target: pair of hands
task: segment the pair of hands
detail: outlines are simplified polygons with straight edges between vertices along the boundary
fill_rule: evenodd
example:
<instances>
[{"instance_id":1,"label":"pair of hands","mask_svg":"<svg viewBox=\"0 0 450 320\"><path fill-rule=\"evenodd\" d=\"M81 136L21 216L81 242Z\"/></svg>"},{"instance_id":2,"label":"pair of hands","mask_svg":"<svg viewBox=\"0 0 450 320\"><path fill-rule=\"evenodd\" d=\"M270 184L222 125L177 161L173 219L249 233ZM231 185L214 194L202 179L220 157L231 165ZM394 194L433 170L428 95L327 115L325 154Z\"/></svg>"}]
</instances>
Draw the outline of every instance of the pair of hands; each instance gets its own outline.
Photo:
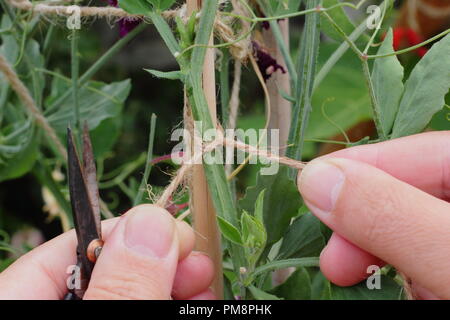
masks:
<instances>
[{"instance_id":1,"label":"pair of hands","mask_svg":"<svg viewBox=\"0 0 450 320\"><path fill-rule=\"evenodd\" d=\"M450 161L450 131L422 134L373 145L361 146L340 151L313 161L303 170L298 179L299 190L311 211L335 232L320 257L321 270L327 278L338 285L347 286L355 284L368 277L367 267L374 264L382 266L386 261L412 278L412 288L420 298L450 298ZM85 299L94 299L214 299L214 294L208 289L213 279L213 264L206 255L193 251L195 234L186 223L174 220L165 210L149 205L143 205L132 209L122 217L103 222L105 245L95 267ZM72 230L27 253L0 275L0 299L62 299L66 292L67 267L75 263L76 236Z\"/></svg>"}]
</instances>

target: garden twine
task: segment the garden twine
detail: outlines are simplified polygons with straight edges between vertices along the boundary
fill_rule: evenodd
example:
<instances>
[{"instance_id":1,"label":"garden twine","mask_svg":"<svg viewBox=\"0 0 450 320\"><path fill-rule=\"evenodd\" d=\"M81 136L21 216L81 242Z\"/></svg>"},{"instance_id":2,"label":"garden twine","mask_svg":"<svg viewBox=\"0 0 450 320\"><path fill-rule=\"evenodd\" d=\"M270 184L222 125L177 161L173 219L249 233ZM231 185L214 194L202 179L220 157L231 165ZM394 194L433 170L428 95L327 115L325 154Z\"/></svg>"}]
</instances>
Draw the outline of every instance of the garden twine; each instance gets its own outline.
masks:
<instances>
[{"instance_id":1,"label":"garden twine","mask_svg":"<svg viewBox=\"0 0 450 320\"><path fill-rule=\"evenodd\" d=\"M228 24L221 20L216 18L214 25L215 33L222 39L230 45L230 51L234 58L241 61L245 60L251 52L249 36L239 41L236 41L237 37L233 30ZM51 5L43 3L33 4L28 0L9 0L11 5L20 10L29 11L45 15L54 15L69 16L73 15L73 11L67 9L72 6L64 5ZM79 12L80 16L85 17L112 18L126 18L138 20L144 20L145 17L141 15L130 14L122 9L109 6L102 7L90 6L77 6L80 10ZM166 19L174 19L177 15L185 19L186 6L184 5L176 9L163 11L161 14ZM243 22L243 32L248 29L247 22ZM244 14L240 10L239 14Z\"/></svg>"},{"instance_id":2,"label":"garden twine","mask_svg":"<svg viewBox=\"0 0 450 320\"><path fill-rule=\"evenodd\" d=\"M204 147L203 151L197 154L188 162L183 164L171 182L156 202L156 205L165 208L169 202L171 197L176 191L179 186L183 181L184 177L191 168L195 164L203 157L203 155L212 151L219 146L228 146L245 152L250 154L259 156L271 161L286 165L297 170L301 170L306 166L306 162L299 161L286 157L276 155L267 150L260 149L236 140L224 137L223 133L217 128L218 135L215 140Z\"/></svg>"}]
</instances>

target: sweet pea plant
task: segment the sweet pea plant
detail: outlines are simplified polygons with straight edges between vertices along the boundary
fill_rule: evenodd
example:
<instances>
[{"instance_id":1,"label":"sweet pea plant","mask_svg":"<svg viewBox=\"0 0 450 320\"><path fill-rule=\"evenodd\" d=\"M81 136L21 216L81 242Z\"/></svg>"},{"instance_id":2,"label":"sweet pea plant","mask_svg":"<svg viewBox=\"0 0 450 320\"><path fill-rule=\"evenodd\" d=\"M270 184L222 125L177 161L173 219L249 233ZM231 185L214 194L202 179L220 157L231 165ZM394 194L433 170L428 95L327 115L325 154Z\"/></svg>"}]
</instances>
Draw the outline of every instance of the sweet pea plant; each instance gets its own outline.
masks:
<instances>
[{"instance_id":1,"label":"sweet pea plant","mask_svg":"<svg viewBox=\"0 0 450 320\"><path fill-rule=\"evenodd\" d=\"M14 179L31 172L41 185L64 229L71 228L70 208L64 178L66 156L63 144L66 127L81 128L85 121L89 126L97 155L112 150L119 127L116 120L124 115L123 106L131 89L130 79L105 84L91 79L118 52L152 23L180 68L174 71L145 70L150 76L182 83L185 97L184 126L188 129L190 121L201 121L203 129L236 129L236 100L239 96L241 65L251 65L263 88L267 119L266 128L278 129L289 138L280 145L287 145L285 156L293 160L311 159L316 155L315 144L321 142L342 144L347 147L382 141L418 133L429 127L436 129L450 129L448 102L450 82L450 29L404 49L394 48L395 32L390 28L396 12L393 0L378 1L365 12L368 1L310 0L211 0L182 2L173 0L128 0L108 1L109 15L119 17L121 38L89 68L80 75L80 57L79 32L75 26L69 33L71 60L70 77L59 70L50 70L48 56L56 39L53 34L57 26L50 24L42 41L35 40L37 26L51 11L52 6L46 3L2 0L1 38L2 74L0 80L0 182ZM228 299L403 299L402 277L389 265L369 276L369 280L348 288L337 287L324 278L318 267L318 256L332 233L303 206L295 184L296 169L282 164L274 175L264 175L257 171L255 182L243 186L238 175L250 158L238 166L209 162L202 165L209 192L203 199L211 198L214 207L206 213L217 222L223 244L204 249L217 256L215 261L218 272L214 286L217 294ZM155 200L161 192L148 181L152 165L160 161L170 161L170 157L153 158L156 118L152 115L148 152L134 162L125 164L114 172L99 171L100 189L119 187L134 205ZM174 193L164 205L172 213L194 219L194 225L204 217L197 215L196 188L203 181L194 173L187 187ZM375 123L376 133L354 142L348 141L345 130L362 120L370 119ZM270 124L268 117L276 114L282 104L288 105L287 126ZM401 56L415 53L419 48L422 56L416 65L406 70L401 62ZM93 7L76 7L65 13L71 19L92 14ZM206 80L217 74L221 114L216 116L215 86ZM290 34L285 27L289 20L298 21L302 16L302 32ZM142 182L126 181L129 173L143 168ZM347 138L344 142L325 140L339 132ZM101 203L104 217L113 216L107 203ZM215 231L198 228L197 232L214 236ZM338 107L325 113L325 105L337 103ZM234 66L233 89L230 85L230 66ZM273 47L266 47L267 34L273 41ZM349 19L348 13L359 13L359 19ZM9 248L6 236L0 248ZM283 273L288 274L280 281L274 281ZM298 48L290 49L293 42Z\"/></svg>"}]
</instances>

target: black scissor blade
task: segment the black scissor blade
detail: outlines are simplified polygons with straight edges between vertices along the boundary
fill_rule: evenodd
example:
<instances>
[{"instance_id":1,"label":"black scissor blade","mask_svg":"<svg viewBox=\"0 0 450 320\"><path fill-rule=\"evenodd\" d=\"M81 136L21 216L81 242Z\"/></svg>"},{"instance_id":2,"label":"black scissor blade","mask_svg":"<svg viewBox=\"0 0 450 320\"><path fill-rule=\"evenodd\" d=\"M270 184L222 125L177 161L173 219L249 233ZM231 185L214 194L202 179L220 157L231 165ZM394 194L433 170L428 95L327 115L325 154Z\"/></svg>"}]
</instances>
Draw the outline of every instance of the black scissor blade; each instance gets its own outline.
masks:
<instances>
[{"instance_id":1,"label":"black scissor blade","mask_svg":"<svg viewBox=\"0 0 450 320\"><path fill-rule=\"evenodd\" d=\"M87 250L91 240L100 239L100 235L97 230L95 217L86 183L79 158L76 151L72 134L70 129L68 129L68 160L69 182L69 187L71 204L78 241L78 248L80 257L89 277L94 265L87 259Z\"/></svg>"},{"instance_id":2,"label":"black scissor blade","mask_svg":"<svg viewBox=\"0 0 450 320\"><path fill-rule=\"evenodd\" d=\"M92 145L89 134L89 130L86 121L85 123L83 133L83 164L84 168L83 170L86 182L88 192L91 202L94 214L95 219L95 223L97 230L98 235L101 237L101 220L100 211L99 194L97 180L96 167L93 152Z\"/></svg>"}]
</instances>

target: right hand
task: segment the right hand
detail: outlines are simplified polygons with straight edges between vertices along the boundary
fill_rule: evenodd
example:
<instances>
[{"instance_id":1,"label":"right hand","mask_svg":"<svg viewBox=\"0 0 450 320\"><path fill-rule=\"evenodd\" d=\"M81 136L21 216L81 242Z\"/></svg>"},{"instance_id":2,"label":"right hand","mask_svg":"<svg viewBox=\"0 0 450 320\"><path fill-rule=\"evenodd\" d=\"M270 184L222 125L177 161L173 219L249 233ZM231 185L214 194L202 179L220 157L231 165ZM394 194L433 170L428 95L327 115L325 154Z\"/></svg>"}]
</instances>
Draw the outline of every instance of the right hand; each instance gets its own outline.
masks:
<instances>
[{"instance_id":1,"label":"right hand","mask_svg":"<svg viewBox=\"0 0 450 320\"><path fill-rule=\"evenodd\" d=\"M404 273L412 280L412 288L419 297L432 299L439 298L450 299L450 131L426 133L372 145L368 145L345 149L317 159L308 164L298 177L299 189L307 205L315 215L335 232L322 252L320 259L321 270L328 279L337 285L348 286L358 283L367 277L367 267L371 265L383 265L385 261Z\"/></svg>"}]
</instances>

